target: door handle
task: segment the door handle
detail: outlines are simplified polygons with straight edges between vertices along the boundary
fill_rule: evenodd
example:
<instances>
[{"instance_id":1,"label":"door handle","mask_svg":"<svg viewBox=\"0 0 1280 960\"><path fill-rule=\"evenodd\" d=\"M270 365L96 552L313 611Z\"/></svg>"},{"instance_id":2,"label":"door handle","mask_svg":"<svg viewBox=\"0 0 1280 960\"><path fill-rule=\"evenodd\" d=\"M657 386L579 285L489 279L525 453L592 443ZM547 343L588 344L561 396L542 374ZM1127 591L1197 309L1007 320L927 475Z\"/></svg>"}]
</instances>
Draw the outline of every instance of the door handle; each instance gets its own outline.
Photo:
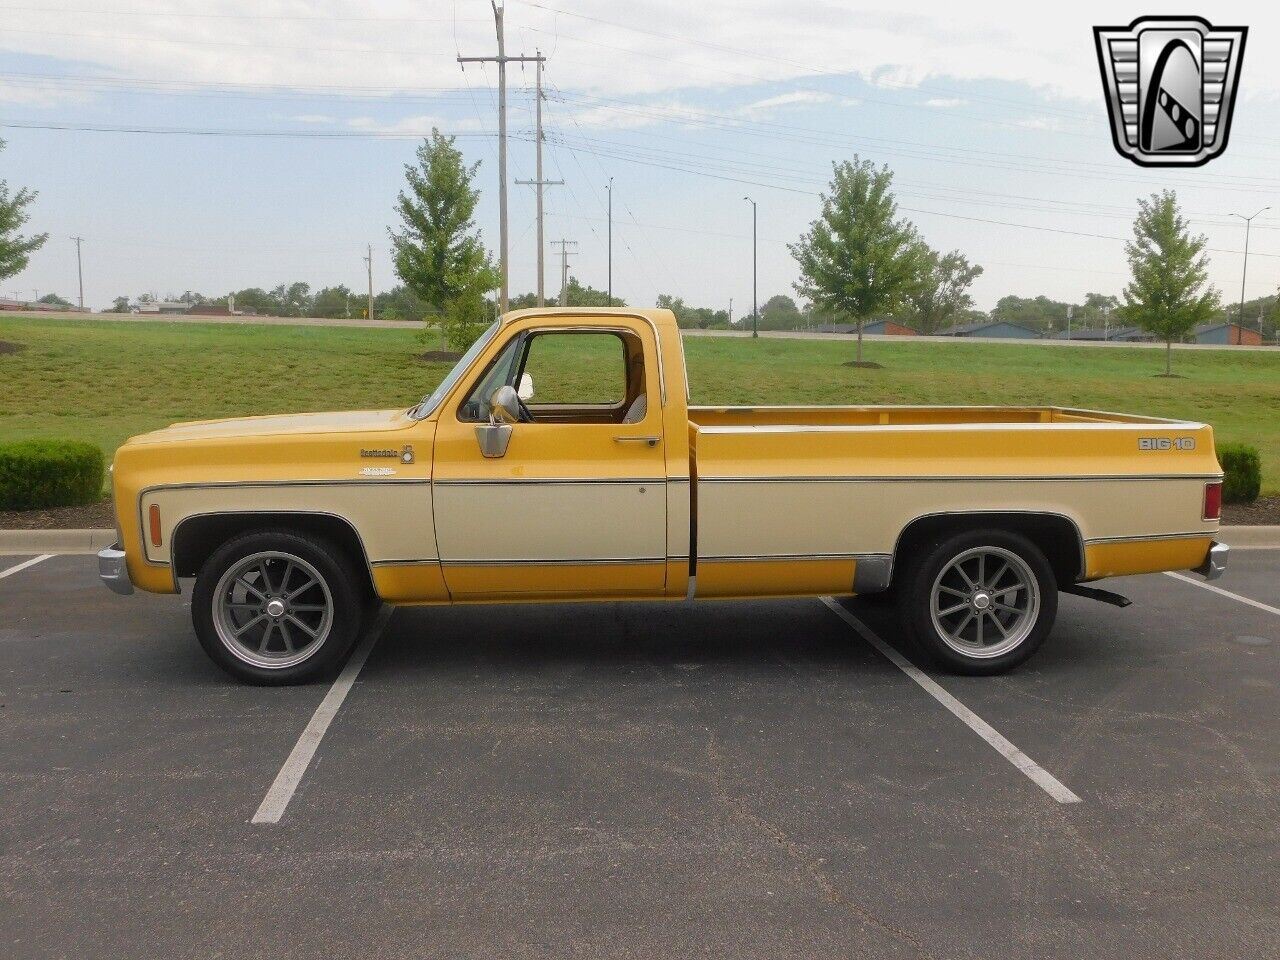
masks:
<instances>
[{"instance_id":1,"label":"door handle","mask_svg":"<svg viewBox=\"0 0 1280 960\"><path fill-rule=\"evenodd\" d=\"M661 438L658 436L614 436L614 441L618 443L644 443L650 447L654 447L659 443Z\"/></svg>"}]
</instances>

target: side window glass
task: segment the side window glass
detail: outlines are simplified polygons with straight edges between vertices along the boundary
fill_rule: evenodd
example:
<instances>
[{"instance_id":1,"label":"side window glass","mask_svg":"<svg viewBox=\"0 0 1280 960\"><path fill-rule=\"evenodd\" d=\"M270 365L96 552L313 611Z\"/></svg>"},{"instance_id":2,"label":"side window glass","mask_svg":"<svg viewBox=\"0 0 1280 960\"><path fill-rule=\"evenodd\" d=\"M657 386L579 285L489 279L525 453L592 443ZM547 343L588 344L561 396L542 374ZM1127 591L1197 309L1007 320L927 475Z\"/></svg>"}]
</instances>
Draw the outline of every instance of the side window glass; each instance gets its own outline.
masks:
<instances>
[{"instance_id":1,"label":"side window glass","mask_svg":"<svg viewBox=\"0 0 1280 960\"><path fill-rule=\"evenodd\" d=\"M514 376L514 368L521 352L522 337L515 335L477 382L473 389L459 409L458 418L464 422L487 422L490 414L488 399L497 387L511 383Z\"/></svg>"},{"instance_id":2,"label":"side window glass","mask_svg":"<svg viewBox=\"0 0 1280 960\"><path fill-rule=\"evenodd\" d=\"M590 332L538 333L531 340L523 371L532 381L534 392L530 405L535 409L539 406L598 407L618 407L627 399L627 352L621 337L611 332Z\"/></svg>"}]
</instances>

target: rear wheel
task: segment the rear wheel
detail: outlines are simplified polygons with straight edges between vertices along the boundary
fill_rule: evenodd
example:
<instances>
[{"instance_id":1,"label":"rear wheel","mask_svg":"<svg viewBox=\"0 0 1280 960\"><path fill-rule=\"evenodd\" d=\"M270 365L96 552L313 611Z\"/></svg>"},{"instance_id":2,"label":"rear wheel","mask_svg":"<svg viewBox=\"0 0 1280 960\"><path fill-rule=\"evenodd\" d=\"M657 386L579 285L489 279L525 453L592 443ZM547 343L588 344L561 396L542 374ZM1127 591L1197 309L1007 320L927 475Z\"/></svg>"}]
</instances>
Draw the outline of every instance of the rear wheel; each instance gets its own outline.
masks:
<instances>
[{"instance_id":1,"label":"rear wheel","mask_svg":"<svg viewBox=\"0 0 1280 960\"><path fill-rule=\"evenodd\" d=\"M201 644L213 661L236 678L259 684L302 683L328 672L344 659L359 634L364 614L364 598L351 559L324 539L286 531L247 534L227 542L210 556L198 574L192 598L193 625Z\"/></svg>"},{"instance_id":2,"label":"rear wheel","mask_svg":"<svg viewBox=\"0 0 1280 960\"><path fill-rule=\"evenodd\" d=\"M927 546L910 568L903 586L903 613L919 646L939 665L962 674L994 674L1008 670L1029 658L1049 634L1057 612L1057 583L1050 564L1035 544L1018 534L997 529L960 533Z\"/></svg>"}]
</instances>

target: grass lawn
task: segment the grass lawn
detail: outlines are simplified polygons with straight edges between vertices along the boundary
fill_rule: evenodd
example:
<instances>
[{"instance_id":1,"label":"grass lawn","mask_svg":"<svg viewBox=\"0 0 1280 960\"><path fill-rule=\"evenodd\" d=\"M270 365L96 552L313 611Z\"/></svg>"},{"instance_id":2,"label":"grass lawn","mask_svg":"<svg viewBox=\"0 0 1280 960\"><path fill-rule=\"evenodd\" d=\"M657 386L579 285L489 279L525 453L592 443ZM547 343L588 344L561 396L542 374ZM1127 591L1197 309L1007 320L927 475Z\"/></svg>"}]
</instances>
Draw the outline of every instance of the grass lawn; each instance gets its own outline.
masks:
<instances>
[{"instance_id":1,"label":"grass lawn","mask_svg":"<svg viewBox=\"0 0 1280 960\"><path fill-rule=\"evenodd\" d=\"M128 436L177 421L277 412L408 406L438 383L450 364L418 362L413 355L437 344L423 345L412 330L64 320L0 316L0 340L25 346L16 353L0 353L0 439L67 437L96 441L108 454ZM1213 424L1220 440L1252 442L1263 453L1264 493L1280 493L1280 351L1176 351L1173 368L1186 379L1160 379L1164 352L1146 349L1099 349L991 344L868 343L867 357L885 365L883 370L849 369L840 364L853 356L851 342L688 337L685 342L695 403L817 403L1057 404L1199 420Z\"/></svg>"}]
</instances>

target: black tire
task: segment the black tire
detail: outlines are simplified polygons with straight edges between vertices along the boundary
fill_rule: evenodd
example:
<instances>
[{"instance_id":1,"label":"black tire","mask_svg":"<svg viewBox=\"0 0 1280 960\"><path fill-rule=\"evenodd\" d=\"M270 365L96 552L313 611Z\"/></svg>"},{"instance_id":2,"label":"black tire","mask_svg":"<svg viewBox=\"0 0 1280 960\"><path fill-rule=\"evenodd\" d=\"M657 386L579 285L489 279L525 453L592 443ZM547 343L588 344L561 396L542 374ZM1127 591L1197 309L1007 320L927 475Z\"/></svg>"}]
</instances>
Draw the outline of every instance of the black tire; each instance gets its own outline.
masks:
<instances>
[{"instance_id":1,"label":"black tire","mask_svg":"<svg viewBox=\"0 0 1280 960\"><path fill-rule=\"evenodd\" d=\"M1004 672L1026 661L1043 644L1056 618L1058 595L1056 576L1044 555L1027 537L1008 531L992 529L971 531L935 539L923 545L918 554L909 560L900 587L900 610L915 644L938 666L961 675L990 675ZM981 568L990 581L984 585L977 574ZM935 586L938 590L939 608L934 608ZM1002 574L999 567L1007 562L1010 569ZM995 570L977 564L991 562ZM1011 585L1025 580L1026 588ZM1010 611L1024 607L1018 615ZM992 636L994 642L981 643Z\"/></svg>"},{"instance_id":2,"label":"black tire","mask_svg":"<svg viewBox=\"0 0 1280 960\"><path fill-rule=\"evenodd\" d=\"M351 556L322 537L285 530L271 530L238 536L216 549L199 570L192 594L192 617L196 635L208 656L227 673L240 680L261 685L301 684L331 673L345 660L361 631L369 605L366 585ZM296 610L287 608L281 617L272 617L266 607L269 598L285 599L291 587L297 593ZM264 583L252 569L235 582L249 586L228 585L222 581L247 564L266 564L257 568L269 579ZM238 591L243 603L224 602L226 590ZM238 642L230 636L238 627L247 630L244 642ZM260 631L268 638L255 650ZM306 586L306 579L315 576L315 586ZM257 604L260 610L245 609Z\"/></svg>"}]
</instances>

